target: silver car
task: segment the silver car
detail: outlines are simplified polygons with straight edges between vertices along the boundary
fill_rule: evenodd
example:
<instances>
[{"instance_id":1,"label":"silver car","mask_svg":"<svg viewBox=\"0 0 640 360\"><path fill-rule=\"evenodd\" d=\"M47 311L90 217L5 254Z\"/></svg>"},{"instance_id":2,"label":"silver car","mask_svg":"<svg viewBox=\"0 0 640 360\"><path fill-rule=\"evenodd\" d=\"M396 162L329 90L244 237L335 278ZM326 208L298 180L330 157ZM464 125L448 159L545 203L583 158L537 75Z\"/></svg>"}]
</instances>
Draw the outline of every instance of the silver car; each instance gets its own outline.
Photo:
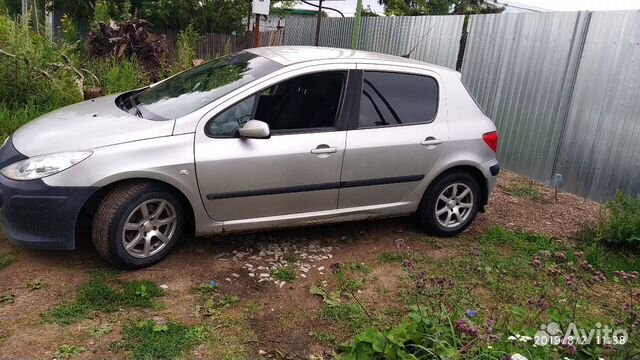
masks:
<instances>
[{"instance_id":1,"label":"silver car","mask_svg":"<svg viewBox=\"0 0 640 360\"><path fill-rule=\"evenodd\" d=\"M83 231L89 231L100 255L123 268L141 268L158 262L184 237L293 226L414 214L426 231L441 236L453 236L465 230L487 203L500 169L496 159L497 137L495 125L485 116L463 86L458 72L405 58L351 50L308 47L269 47L252 49L213 60L142 89L74 104L43 116L23 126L7 139L0 152L1 225L9 240L28 247L73 250Z\"/></svg>"}]
</instances>

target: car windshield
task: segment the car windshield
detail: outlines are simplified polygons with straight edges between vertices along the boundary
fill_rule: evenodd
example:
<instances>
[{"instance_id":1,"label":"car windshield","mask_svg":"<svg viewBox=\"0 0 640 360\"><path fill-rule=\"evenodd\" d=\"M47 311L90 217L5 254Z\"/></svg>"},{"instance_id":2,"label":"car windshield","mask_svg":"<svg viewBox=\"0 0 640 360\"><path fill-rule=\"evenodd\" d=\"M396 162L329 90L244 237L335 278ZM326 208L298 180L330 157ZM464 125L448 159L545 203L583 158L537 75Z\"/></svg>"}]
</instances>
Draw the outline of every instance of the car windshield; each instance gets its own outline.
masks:
<instances>
[{"instance_id":1,"label":"car windshield","mask_svg":"<svg viewBox=\"0 0 640 360\"><path fill-rule=\"evenodd\" d=\"M282 65L270 60L248 52L242 52L235 54L221 57L181 73L155 85L147 88L132 96L131 102L137 114L142 117L157 120L174 119L188 114L212 102L247 83L280 69Z\"/></svg>"}]
</instances>

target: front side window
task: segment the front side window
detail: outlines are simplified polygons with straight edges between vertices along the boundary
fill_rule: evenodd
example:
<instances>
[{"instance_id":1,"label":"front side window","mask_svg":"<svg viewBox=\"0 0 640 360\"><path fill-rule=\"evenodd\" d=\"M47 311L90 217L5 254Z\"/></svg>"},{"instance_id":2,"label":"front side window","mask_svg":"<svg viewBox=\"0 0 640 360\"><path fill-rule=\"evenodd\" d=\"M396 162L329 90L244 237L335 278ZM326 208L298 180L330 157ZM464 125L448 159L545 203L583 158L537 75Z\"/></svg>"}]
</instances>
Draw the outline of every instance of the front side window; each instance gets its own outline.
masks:
<instances>
[{"instance_id":1,"label":"front side window","mask_svg":"<svg viewBox=\"0 0 640 360\"><path fill-rule=\"evenodd\" d=\"M331 129L335 128L347 72L337 71L309 74L293 78L277 84L237 103L216 116L207 126L207 132L210 136L219 137L236 136L238 130L247 120L254 119L266 122L275 133L280 132Z\"/></svg>"},{"instance_id":2,"label":"front side window","mask_svg":"<svg viewBox=\"0 0 640 360\"><path fill-rule=\"evenodd\" d=\"M363 78L362 93L360 104L359 128L363 128L431 122L436 116L438 104L438 84L433 77L399 73L366 71Z\"/></svg>"},{"instance_id":3,"label":"front side window","mask_svg":"<svg viewBox=\"0 0 640 360\"><path fill-rule=\"evenodd\" d=\"M280 69L282 65L270 60L248 52L241 52L236 54L222 57L186 71L148 88L134 95L131 102L142 117L157 120L174 119L188 114L216 100L234 90L254 80Z\"/></svg>"}]
</instances>

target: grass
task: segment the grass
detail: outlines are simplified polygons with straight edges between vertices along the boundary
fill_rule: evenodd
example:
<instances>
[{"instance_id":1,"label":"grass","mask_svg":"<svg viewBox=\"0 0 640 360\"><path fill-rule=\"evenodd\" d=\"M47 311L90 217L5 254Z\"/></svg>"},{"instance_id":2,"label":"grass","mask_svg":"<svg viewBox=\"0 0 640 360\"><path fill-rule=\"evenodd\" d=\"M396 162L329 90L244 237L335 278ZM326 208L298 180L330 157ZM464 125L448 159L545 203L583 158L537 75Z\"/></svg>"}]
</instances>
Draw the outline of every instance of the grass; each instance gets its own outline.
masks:
<instances>
[{"instance_id":1,"label":"grass","mask_svg":"<svg viewBox=\"0 0 640 360\"><path fill-rule=\"evenodd\" d=\"M606 246L591 233L573 241L557 240L541 235L519 231L510 231L497 227L489 230L472 240L459 242L461 252L460 256L440 257L427 257L411 251L387 251L380 254L378 259L381 263L394 264L401 269L397 289L384 297L393 296L395 301L403 306L388 306L377 314L373 308L374 322L384 328L390 325L398 336L406 327L394 325L411 309L415 309L417 296L423 296L420 301L423 307L429 310L426 314L429 323L457 321L465 316L465 309L476 309L479 317L467 321L480 327L488 317L495 320L497 332L504 334L526 334L533 336L541 324L547 324L552 321L562 324L576 323L579 328L593 328L597 322L612 327L624 320L623 304L629 292L615 271L631 272L640 269L640 258L637 253L625 248ZM359 328L370 328L371 322L357 305L342 302L336 306L323 306L319 313L321 319L330 321L343 330L353 333ZM533 351L528 358L549 358L545 349L526 349L507 350L507 353ZM453 318L436 320L437 310L442 304L456 313ZM457 351L465 336L456 331L458 345L450 341L440 343ZM353 341L361 345L374 338L370 332L360 334ZM607 277L606 281L596 281L596 271L602 271ZM594 358L602 357L604 349L593 349ZM476 355L486 351L486 344L478 344ZM444 279L446 286L441 291L436 284L438 279ZM494 344L495 348L507 349L514 344ZM310 334L317 342L322 342L323 336ZM412 260L412 267L403 266L403 260ZM574 289L568 282L569 277L577 285ZM535 302L542 297L544 306ZM344 334L338 331L331 334ZM408 339L397 338L403 342ZM637 291L638 282L634 286Z\"/></svg>"},{"instance_id":2,"label":"grass","mask_svg":"<svg viewBox=\"0 0 640 360\"><path fill-rule=\"evenodd\" d=\"M15 259L15 256L11 254L4 254L0 255L0 270L2 270L9 266Z\"/></svg>"},{"instance_id":3,"label":"grass","mask_svg":"<svg viewBox=\"0 0 640 360\"><path fill-rule=\"evenodd\" d=\"M504 190L509 194L523 199L540 202L544 200L544 198L540 191L533 187L528 185L517 184L513 184L508 187Z\"/></svg>"},{"instance_id":4,"label":"grass","mask_svg":"<svg viewBox=\"0 0 640 360\"><path fill-rule=\"evenodd\" d=\"M113 325L111 324L106 324L99 326L90 328L88 331L89 334L97 337L105 335L111 333L113 330Z\"/></svg>"},{"instance_id":5,"label":"grass","mask_svg":"<svg viewBox=\"0 0 640 360\"><path fill-rule=\"evenodd\" d=\"M294 269L288 266L284 267L280 267L272 271L271 275L277 280L282 281L289 283L295 280L296 276L295 271Z\"/></svg>"},{"instance_id":6,"label":"grass","mask_svg":"<svg viewBox=\"0 0 640 360\"><path fill-rule=\"evenodd\" d=\"M70 359L81 354L81 353L86 351L86 349L82 347L71 345L64 344L59 346L54 354L54 358L58 360L63 360Z\"/></svg>"},{"instance_id":7,"label":"grass","mask_svg":"<svg viewBox=\"0 0 640 360\"><path fill-rule=\"evenodd\" d=\"M201 295L209 295L217 293L218 289L218 287L208 283L204 283L199 285L192 287L192 292Z\"/></svg>"},{"instance_id":8,"label":"grass","mask_svg":"<svg viewBox=\"0 0 640 360\"><path fill-rule=\"evenodd\" d=\"M238 303L239 299L234 296L225 296L217 300L211 299L207 299L203 305L197 305L195 308L194 315L199 316L216 317L220 315L221 311L224 309L230 308L234 306Z\"/></svg>"},{"instance_id":9,"label":"grass","mask_svg":"<svg viewBox=\"0 0 640 360\"><path fill-rule=\"evenodd\" d=\"M154 284L148 281L133 281L129 282L117 281L113 284L109 284L104 278L94 278L87 283L80 286L77 291L77 295L75 301L61 305L43 314L43 318L47 322L55 323L63 325L67 325L75 323L89 316L95 312L113 312L125 307L149 308L153 308L155 298L162 295L163 291Z\"/></svg>"},{"instance_id":10,"label":"grass","mask_svg":"<svg viewBox=\"0 0 640 360\"><path fill-rule=\"evenodd\" d=\"M335 336L335 335L325 331L320 331L316 332L311 332L310 335L316 342L327 345L332 346L336 346L337 344L337 340Z\"/></svg>"},{"instance_id":11,"label":"grass","mask_svg":"<svg viewBox=\"0 0 640 360\"><path fill-rule=\"evenodd\" d=\"M47 283L40 279L37 279L30 281L27 285L28 290L32 291L39 290L40 290L48 286Z\"/></svg>"},{"instance_id":12,"label":"grass","mask_svg":"<svg viewBox=\"0 0 640 360\"><path fill-rule=\"evenodd\" d=\"M15 295L11 294L2 294L4 295L0 295L0 305L10 304L14 303L15 299Z\"/></svg>"},{"instance_id":13,"label":"grass","mask_svg":"<svg viewBox=\"0 0 640 360\"><path fill-rule=\"evenodd\" d=\"M182 356L198 344L205 335L202 327L191 327L175 322L169 322L160 325L148 320L143 320L136 324L129 324L123 328L123 347L129 351L132 359L175 359Z\"/></svg>"},{"instance_id":14,"label":"grass","mask_svg":"<svg viewBox=\"0 0 640 360\"><path fill-rule=\"evenodd\" d=\"M319 315L320 319L336 324L347 331L352 335L365 329L369 325L369 320L362 309L357 304L341 303L334 306L323 306L319 311Z\"/></svg>"},{"instance_id":15,"label":"grass","mask_svg":"<svg viewBox=\"0 0 640 360\"><path fill-rule=\"evenodd\" d=\"M362 263L352 262L346 262L348 263L341 264L335 273L339 286L341 290L353 293L363 289L367 276L371 271L369 267Z\"/></svg>"}]
</instances>

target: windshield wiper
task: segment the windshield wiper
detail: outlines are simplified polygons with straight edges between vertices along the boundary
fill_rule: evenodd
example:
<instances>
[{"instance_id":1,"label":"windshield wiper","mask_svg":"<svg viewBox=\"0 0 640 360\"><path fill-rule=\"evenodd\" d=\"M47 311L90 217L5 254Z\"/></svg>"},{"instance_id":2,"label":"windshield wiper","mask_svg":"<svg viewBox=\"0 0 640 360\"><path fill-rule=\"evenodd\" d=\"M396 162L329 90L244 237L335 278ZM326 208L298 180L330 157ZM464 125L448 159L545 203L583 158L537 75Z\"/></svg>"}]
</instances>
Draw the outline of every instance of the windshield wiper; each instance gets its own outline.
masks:
<instances>
[{"instance_id":1,"label":"windshield wiper","mask_svg":"<svg viewBox=\"0 0 640 360\"><path fill-rule=\"evenodd\" d=\"M134 98L137 94L135 91L133 94L129 96L129 101L131 104L133 110L134 108L135 113L134 114L139 117L142 118L144 117L140 109L136 103Z\"/></svg>"}]
</instances>

